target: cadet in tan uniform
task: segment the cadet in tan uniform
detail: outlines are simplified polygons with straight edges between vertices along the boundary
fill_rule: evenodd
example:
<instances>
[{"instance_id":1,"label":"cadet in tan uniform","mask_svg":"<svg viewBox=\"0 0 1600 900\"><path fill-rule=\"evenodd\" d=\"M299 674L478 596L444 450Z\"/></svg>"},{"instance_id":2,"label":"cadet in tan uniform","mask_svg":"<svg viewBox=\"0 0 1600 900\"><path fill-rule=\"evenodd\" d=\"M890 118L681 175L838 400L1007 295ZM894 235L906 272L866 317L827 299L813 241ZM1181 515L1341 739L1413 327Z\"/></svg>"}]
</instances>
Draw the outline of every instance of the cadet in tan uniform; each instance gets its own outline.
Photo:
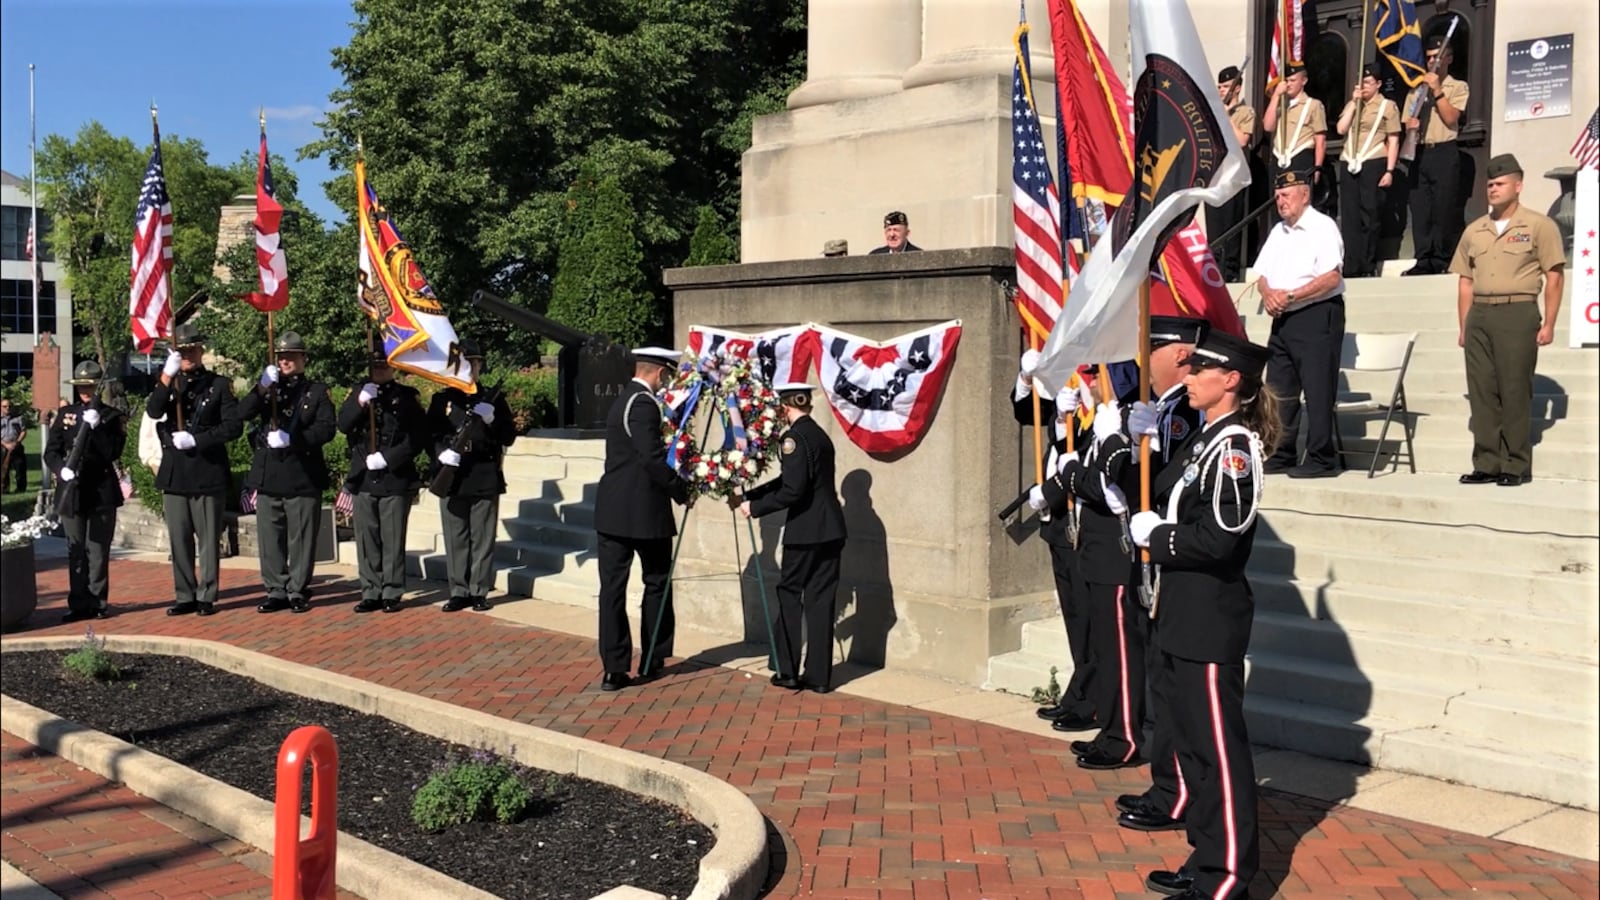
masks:
<instances>
[{"instance_id":1,"label":"cadet in tan uniform","mask_svg":"<svg viewBox=\"0 0 1600 900\"><path fill-rule=\"evenodd\" d=\"M1465 229L1449 270L1460 276L1458 292L1459 343L1464 349L1473 442L1473 471L1460 477L1461 484L1519 485L1531 479L1530 407L1538 347L1551 344L1561 301L1565 257L1562 238L1553 219L1519 205L1524 173L1516 157L1504 153L1488 163L1486 192L1490 211ZM1542 320L1538 297L1543 290Z\"/></svg>"},{"instance_id":2,"label":"cadet in tan uniform","mask_svg":"<svg viewBox=\"0 0 1600 900\"><path fill-rule=\"evenodd\" d=\"M1248 212L1249 204L1248 191L1240 191L1227 202L1219 206L1208 208L1206 215L1207 235L1213 253L1225 280L1231 283L1242 280L1242 264L1243 231L1237 233L1224 244L1218 242L1218 238L1242 219ZM1255 132L1256 111L1242 99L1242 74L1237 67L1227 66L1217 74L1218 93L1222 98L1237 139L1247 155Z\"/></svg>"},{"instance_id":3,"label":"cadet in tan uniform","mask_svg":"<svg viewBox=\"0 0 1600 900\"><path fill-rule=\"evenodd\" d=\"M1419 98L1416 115L1403 121L1405 128L1420 131L1416 155L1410 166L1411 177L1410 210L1416 263L1405 275L1439 274L1446 271L1447 261L1460 233L1464 204L1459 196L1460 164L1457 135L1469 96L1468 85L1447 75L1452 59L1452 50L1445 46L1442 34L1428 40L1426 55L1430 71L1408 98L1406 107L1409 111Z\"/></svg>"},{"instance_id":4,"label":"cadet in tan uniform","mask_svg":"<svg viewBox=\"0 0 1600 900\"><path fill-rule=\"evenodd\" d=\"M1321 180L1325 153L1326 111L1322 102L1305 93L1307 78L1304 66L1288 66L1286 77L1277 85L1261 118L1263 130L1272 135L1272 157L1269 178L1275 184L1278 175L1283 171L1312 172L1314 183ZM1285 95L1288 99L1287 109L1280 122L1280 104Z\"/></svg>"},{"instance_id":5,"label":"cadet in tan uniform","mask_svg":"<svg viewBox=\"0 0 1600 900\"><path fill-rule=\"evenodd\" d=\"M1400 126L1396 104L1379 94L1381 75L1377 64L1368 64L1335 126L1339 134L1346 136L1339 166L1340 222L1345 251L1343 275L1347 278L1378 275L1380 226L1379 218L1380 192L1392 186L1399 147Z\"/></svg>"}]
</instances>

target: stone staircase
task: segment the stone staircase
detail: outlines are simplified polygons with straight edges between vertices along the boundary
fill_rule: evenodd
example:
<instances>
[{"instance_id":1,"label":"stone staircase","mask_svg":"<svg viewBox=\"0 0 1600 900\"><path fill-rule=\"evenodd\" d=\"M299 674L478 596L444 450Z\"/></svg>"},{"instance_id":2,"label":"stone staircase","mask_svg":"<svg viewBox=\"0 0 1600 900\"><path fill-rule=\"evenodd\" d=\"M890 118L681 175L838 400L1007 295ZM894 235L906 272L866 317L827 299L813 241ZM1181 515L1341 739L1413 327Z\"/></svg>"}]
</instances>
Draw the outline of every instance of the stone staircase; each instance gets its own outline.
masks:
<instances>
[{"instance_id":1,"label":"stone staircase","mask_svg":"<svg viewBox=\"0 0 1600 900\"><path fill-rule=\"evenodd\" d=\"M1455 476L1471 467L1462 355L1456 343L1454 278L1440 277L1352 280L1346 298L1349 331L1418 331L1406 388L1416 423L1417 475L1405 471L1365 478L1366 456L1353 456L1341 478L1307 482L1274 477L1268 484L1250 569L1258 605L1248 664L1247 714L1254 742L1593 809L1600 807L1600 746L1597 594L1600 590L1600 456L1594 439L1600 411L1600 361L1595 350L1569 350L1565 324L1541 353L1536 384L1534 483L1513 489L1459 486ZM1024 624L1021 649L991 659L988 687L1025 694L1047 682L1052 664L1063 684L1071 666L1059 618ZM1340 426L1348 447L1373 450L1380 420L1345 419ZM1353 373L1344 387L1348 396L1375 392L1387 398L1392 375ZM1250 334L1261 341L1269 330L1266 316L1251 312L1245 319Z\"/></svg>"}]
</instances>

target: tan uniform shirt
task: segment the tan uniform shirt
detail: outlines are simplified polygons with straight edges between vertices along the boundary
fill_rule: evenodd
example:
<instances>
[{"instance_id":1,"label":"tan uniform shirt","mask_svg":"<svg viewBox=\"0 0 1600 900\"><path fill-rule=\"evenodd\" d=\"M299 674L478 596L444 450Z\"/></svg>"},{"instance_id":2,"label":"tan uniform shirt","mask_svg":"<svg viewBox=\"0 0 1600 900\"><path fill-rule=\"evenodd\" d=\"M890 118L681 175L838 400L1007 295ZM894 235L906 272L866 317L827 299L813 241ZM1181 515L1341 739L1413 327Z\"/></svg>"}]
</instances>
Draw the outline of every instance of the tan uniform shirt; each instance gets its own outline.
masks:
<instances>
[{"instance_id":1,"label":"tan uniform shirt","mask_svg":"<svg viewBox=\"0 0 1600 900\"><path fill-rule=\"evenodd\" d=\"M1326 132L1327 126L1325 109L1322 102L1303 93L1290 102L1287 109L1279 118L1274 129L1274 152L1281 164L1286 164L1296 154L1312 147L1316 136Z\"/></svg>"},{"instance_id":2,"label":"tan uniform shirt","mask_svg":"<svg viewBox=\"0 0 1600 900\"><path fill-rule=\"evenodd\" d=\"M1457 117L1457 127L1448 126L1435 108L1429 115L1425 134L1422 137L1422 144L1429 145L1457 139L1461 117ZM1443 95L1458 112L1464 116L1469 97L1469 89L1466 83L1447 76L1441 80L1440 88ZM1425 84L1419 86L1416 91L1425 92L1429 89Z\"/></svg>"},{"instance_id":3,"label":"tan uniform shirt","mask_svg":"<svg viewBox=\"0 0 1600 900\"><path fill-rule=\"evenodd\" d=\"M1230 120L1234 128L1246 135L1247 139L1254 134L1256 122L1256 113L1253 107L1242 102L1227 110Z\"/></svg>"},{"instance_id":4,"label":"tan uniform shirt","mask_svg":"<svg viewBox=\"0 0 1600 900\"><path fill-rule=\"evenodd\" d=\"M1486 214L1466 227L1448 271L1473 280L1474 299L1507 302L1507 298L1535 301L1542 289L1544 273L1566 264L1563 241L1554 220L1520 205L1511 216L1503 233L1497 233L1494 221Z\"/></svg>"},{"instance_id":5,"label":"tan uniform shirt","mask_svg":"<svg viewBox=\"0 0 1600 900\"><path fill-rule=\"evenodd\" d=\"M1366 102L1362 105L1359 121L1354 123L1346 137L1340 159L1360 164L1373 159L1385 159L1387 136L1398 134L1401 130L1397 108L1394 103L1380 96ZM1356 105L1354 100L1348 102L1341 116L1341 120Z\"/></svg>"}]
</instances>

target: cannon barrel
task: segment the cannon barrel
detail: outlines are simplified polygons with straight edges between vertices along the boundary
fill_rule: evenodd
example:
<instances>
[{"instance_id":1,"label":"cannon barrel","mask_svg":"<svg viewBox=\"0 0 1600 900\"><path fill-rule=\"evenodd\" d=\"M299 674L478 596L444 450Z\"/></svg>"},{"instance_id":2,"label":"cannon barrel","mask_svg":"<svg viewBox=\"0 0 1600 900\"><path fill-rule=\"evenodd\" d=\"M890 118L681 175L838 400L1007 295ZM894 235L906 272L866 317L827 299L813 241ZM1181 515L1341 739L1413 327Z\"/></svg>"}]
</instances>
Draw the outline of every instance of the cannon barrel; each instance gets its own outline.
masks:
<instances>
[{"instance_id":1,"label":"cannon barrel","mask_svg":"<svg viewBox=\"0 0 1600 900\"><path fill-rule=\"evenodd\" d=\"M557 359L559 423L561 427L591 430L604 428L611 402L620 395L633 375L633 362L629 350L604 336L582 331L510 302L485 290L477 290L471 298L472 305L517 327L560 344Z\"/></svg>"}]
</instances>

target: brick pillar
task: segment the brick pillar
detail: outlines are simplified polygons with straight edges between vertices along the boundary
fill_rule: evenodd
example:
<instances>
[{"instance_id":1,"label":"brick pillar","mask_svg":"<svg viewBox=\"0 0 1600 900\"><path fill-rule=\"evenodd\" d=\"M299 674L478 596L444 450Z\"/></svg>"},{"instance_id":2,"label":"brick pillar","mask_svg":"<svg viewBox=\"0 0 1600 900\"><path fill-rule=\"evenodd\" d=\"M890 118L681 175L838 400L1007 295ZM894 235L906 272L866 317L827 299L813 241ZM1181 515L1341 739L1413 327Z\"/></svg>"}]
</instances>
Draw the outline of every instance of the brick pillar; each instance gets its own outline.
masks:
<instances>
[{"instance_id":1,"label":"brick pillar","mask_svg":"<svg viewBox=\"0 0 1600 900\"><path fill-rule=\"evenodd\" d=\"M60 349L49 332L41 332L38 343L34 350L32 385L33 405L38 415L38 421L43 422L44 412L58 408L61 397L61 374Z\"/></svg>"}]
</instances>

